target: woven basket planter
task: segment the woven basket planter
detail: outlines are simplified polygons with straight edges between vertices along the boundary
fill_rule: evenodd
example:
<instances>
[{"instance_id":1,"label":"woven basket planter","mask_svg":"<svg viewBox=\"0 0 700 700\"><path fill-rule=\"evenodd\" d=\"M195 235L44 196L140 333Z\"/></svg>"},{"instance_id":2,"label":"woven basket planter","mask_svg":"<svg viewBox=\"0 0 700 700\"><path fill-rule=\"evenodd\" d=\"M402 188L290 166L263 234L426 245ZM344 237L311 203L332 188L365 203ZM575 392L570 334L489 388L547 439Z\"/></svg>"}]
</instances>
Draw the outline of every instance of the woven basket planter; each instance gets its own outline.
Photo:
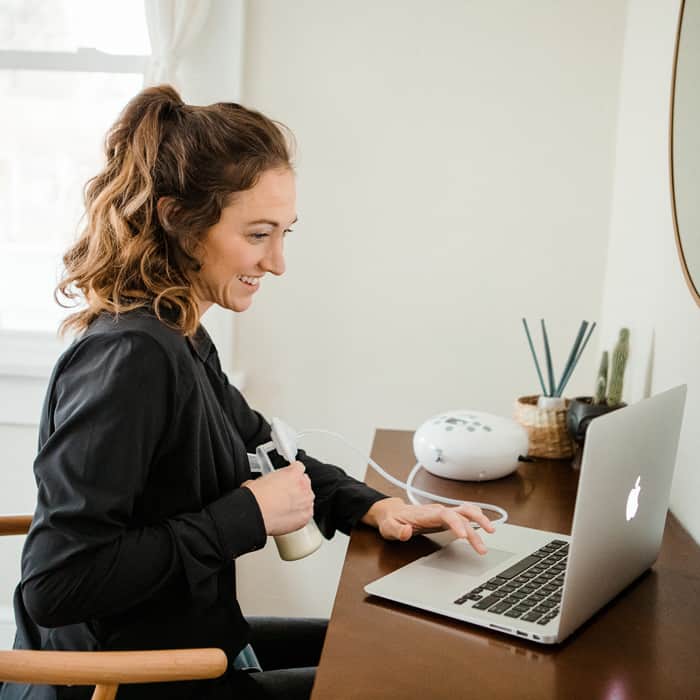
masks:
<instances>
[{"instance_id":1,"label":"woven basket planter","mask_svg":"<svg viewBox=\"0 0 700 700\"><path fill-rule=\"evenodd\" d=\"M573 457L575 450L575 444L568 434L566 420L569 401L565 400L565 407L558 409L538 407L537 403L539 396L535 395L518 398L515 405L515 420L527 430L529 438L528 456L555 459L567 459Z\"/></svg>"}]
</instances>

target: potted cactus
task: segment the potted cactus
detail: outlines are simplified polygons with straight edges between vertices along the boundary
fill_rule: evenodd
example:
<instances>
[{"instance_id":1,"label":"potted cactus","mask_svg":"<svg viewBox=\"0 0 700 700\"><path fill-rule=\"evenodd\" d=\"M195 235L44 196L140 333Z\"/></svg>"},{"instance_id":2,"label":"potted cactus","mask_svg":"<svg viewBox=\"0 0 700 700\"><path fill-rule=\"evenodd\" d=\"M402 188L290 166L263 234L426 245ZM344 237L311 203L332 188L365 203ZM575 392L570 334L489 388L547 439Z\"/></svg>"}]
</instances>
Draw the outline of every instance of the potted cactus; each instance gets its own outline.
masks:
<instances>
[{"instance_id":1,"label":"potted cactus","mask_svg":"<svg viewBox=\"0 0 700 700\"><path fill-rule=\"evenodd\" d=\"M594 395L589 397L577 397L572 400L567 411L567 429L572 439L580 445L584 443L586 431L591 420L596 417L627 405L622 400L624 373L629 352L629 329L622 328L612 354L612 359L608 373L608 351L603 352L597 377Z\"/></svg>"}]
</instances>

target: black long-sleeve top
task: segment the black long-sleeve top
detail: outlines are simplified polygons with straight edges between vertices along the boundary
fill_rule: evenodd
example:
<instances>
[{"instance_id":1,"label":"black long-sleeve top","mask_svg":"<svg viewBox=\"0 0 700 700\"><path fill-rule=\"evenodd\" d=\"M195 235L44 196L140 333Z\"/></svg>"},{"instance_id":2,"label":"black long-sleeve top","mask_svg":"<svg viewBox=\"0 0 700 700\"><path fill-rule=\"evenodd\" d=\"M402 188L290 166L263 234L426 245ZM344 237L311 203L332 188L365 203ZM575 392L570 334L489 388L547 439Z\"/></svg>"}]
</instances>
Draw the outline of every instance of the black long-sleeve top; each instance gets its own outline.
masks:
<instances>
[{"instance_id":1,"label":"black long-sleeve top","mask_svg":"<svg viewBox=\"0 0 700 700\"><path fill-rule=\"evenodd\" d=\"M38 488L37 508L22 554L22 578L15 594L16 649L135 649L220 647L228 654L229 666L248 640L248 628L235 595L235 558L263 547L267 539L262 516L253 493L240 484L251 477L247 454L270 439L270 426L226 379L213 344L203 327L191 340L160 322L151 312L141 310L117 316L102 314L60 358L51 377L41 417L38 455L33 466ZM298 457L305 465L315 495L314 518L327 539L337 530L347 534L374 502L386 497L331 465L321 463L300 451ZM121 686L119 698L140 697L147 689L149 698L231 698L234 688L245 698L246 680L230 671L220 681L144 686ZM7 685L0 692L0 699L87 698L91 692L84 688L60 689Z\"/></svg>"}]
</instances>

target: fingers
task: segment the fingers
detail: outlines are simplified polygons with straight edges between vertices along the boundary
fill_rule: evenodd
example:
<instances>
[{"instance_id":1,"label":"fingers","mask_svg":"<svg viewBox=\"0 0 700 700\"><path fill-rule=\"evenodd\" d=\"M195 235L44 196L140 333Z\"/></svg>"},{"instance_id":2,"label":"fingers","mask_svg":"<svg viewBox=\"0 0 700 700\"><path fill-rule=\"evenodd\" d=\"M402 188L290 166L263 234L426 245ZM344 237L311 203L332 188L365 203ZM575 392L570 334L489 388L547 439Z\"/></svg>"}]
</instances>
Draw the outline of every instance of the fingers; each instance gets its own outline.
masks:
<instances>
[{"instance_id":1,"label":"fingers","mask_svg":"<svg viewBox=\"0 0 700 700\"><path fill-rule=\"evenodd\" d=\"M307 523L313 515L315 497L310 480L301 462L295 462L285 467L275 470L256 479L247 481L245 485L254 495L260 508L267 533L271 535L287 534L298 529Z\"/></svg>"},{"instance_id":2,"label":"fingers","mask_svg":"<svg viewBox=\"0 0 700 700\"><path fill-rule=\"evenodd\" d=\"M496 530L488 517L483 512L479 507L472 504L464 504L456 507L457 512L463 515L473 522L475 522L485 529L487 532L492 533Z\"/></svg>"},{"instance_id":3,"label":"fingers","mask_svg":"<svg viewBox=\"0 0 700 700\"><path fill-rule=\"evenodd\" d=\"M298 484L303 488L313 493L311 487L311 481L308 475L305 473L306 469L304 464L298 460L285 467L276 471L278 472L286 471L298 478Z\"/></svg>"},{"instance_id":4,"label":"fingers","mask_svg":"<svg viewBox=\"0 0 700 700\"><path fill-rule=\"evenodd\" d=\"M408 505L400 501L392 503L382 501L387 507L383 509L377 522L380 533L385 539L405 541L418 533L436 532L450 529L458 538L466 539L478 553L485 554L487 550L482 539L471 524L477 524L490 534L496 530L491 522L478 506L466 503L455 507L449 507L439 504Z\"/></svg>"},{"instance_id":5,"label":"fingers","mask_svg":"<svg viewBox=\"0 0 700 700\"><path fill-rule=\"evenodd\" d=\"M478 534L457 508L455 509L445 509L442 516L446 525L455 533L458 538L467 539L473 548L480 554L484 554L488 551L482 540Z\"/></svg>"}]
</instances>

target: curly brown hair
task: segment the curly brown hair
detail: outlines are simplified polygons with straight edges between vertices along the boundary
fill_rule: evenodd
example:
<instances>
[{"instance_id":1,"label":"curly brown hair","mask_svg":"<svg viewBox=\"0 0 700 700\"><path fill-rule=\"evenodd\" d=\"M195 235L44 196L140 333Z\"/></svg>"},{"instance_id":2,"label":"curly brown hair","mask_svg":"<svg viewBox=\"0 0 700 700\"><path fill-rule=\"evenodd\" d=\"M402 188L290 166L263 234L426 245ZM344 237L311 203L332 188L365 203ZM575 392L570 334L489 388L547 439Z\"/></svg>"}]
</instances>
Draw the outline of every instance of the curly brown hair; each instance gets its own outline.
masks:
<instances>
[{"instance_id":1,"label":"curly brown hair","mask_svg":"<svg viewBox=\"0 0 700 700\"><path fill-rule=\"evenodd\" d=\"M106 167L88 182L84 189L85 223L76 243L63 256L65 272L53 295L60 305L59 293L68 299L86 302L86 307L68 316L61 325L61 334L70 328L81 332L102 312L117 314L144 307L152 308L161 321L187 335L194 335L199 323L199 312L192 286L192 275L202 268L197 254L205 232L220 220L222 209L234 202L236 193L252 188L268 169L293 169L291 158L293 136L285 125L235 103L218 103L208 106L186 105L172 86L163 85L143 90L128 103L105 138Z\"/></svg>"}]
</instances>

